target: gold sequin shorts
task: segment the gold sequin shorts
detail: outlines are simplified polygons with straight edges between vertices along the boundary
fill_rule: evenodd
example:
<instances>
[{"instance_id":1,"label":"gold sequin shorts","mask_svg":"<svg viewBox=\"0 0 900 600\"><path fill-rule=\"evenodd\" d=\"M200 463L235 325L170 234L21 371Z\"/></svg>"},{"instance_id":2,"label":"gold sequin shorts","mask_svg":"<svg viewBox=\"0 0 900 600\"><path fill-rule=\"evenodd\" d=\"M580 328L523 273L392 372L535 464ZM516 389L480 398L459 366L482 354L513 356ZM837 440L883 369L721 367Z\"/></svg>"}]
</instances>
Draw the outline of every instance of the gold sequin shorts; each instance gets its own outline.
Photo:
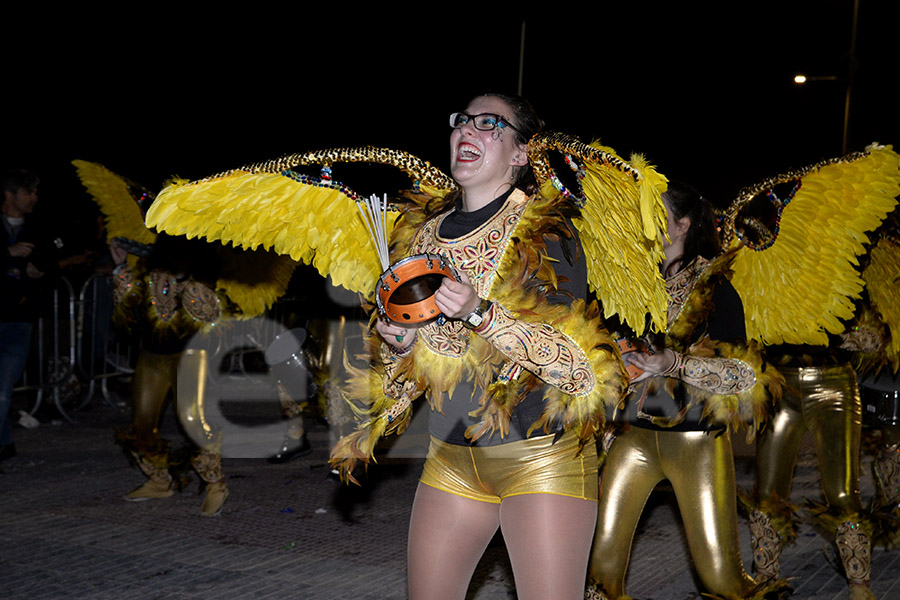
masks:
<instances>
[{"instance_id":1,"label":"gold sequin shorts","mask_svg":"<svg viewBox=\"0 0 900 600\"><path fill-rule=\"evenodd\" d=\"M596 501L598 497L598 474L596 448L594 444L589 444L578 454L578 440L574 432L567 432L554 444L552 434L495 446L478 447L447 444L432 437L421 480L422 483L443 491L479 501L498 503L505 498L518 495L540 493L554 494Z\"/></svg>"}]
</instances>

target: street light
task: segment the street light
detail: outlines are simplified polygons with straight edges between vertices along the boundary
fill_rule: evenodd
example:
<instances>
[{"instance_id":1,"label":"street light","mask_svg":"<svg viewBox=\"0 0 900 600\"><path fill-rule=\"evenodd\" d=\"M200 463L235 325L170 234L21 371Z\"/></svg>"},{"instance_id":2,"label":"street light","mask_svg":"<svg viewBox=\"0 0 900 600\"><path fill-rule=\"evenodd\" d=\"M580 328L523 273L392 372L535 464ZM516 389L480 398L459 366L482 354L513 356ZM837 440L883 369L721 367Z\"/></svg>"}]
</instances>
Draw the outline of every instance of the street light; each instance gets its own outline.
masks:
<instances>
[{"instance_id":1,"label":"street light","mask_svg":"<svg viewBox=\"0 0 900 600\"><path fill-rule=\"evenodd\" d=\"M849 60L848 73L846 79L846 88L844 108L843 127L842 154L846 154L848 149L848 131L850 108L851 93L853 84L854 73L857 67L856 62L856 47L858 23L859 0L854 0L851 35L851 45L849 55ZM824 80L836 81L841 78L832 75L828 76L808 76L801 74L794 75L794 82L801 85L809 81Z\"/></svg>"},{"instance_id":2,"label":"street light","mask_svg":"<svg viewBox=\"0 0 900 600\"><path fill-rule=\"evenodd\" d=\"M794 82L798 84L803 84L809 81L830 80L836 80L840 79L836 76L809 76L802 74L798 74L794 76Z\"/></svg>"}]
</instances>

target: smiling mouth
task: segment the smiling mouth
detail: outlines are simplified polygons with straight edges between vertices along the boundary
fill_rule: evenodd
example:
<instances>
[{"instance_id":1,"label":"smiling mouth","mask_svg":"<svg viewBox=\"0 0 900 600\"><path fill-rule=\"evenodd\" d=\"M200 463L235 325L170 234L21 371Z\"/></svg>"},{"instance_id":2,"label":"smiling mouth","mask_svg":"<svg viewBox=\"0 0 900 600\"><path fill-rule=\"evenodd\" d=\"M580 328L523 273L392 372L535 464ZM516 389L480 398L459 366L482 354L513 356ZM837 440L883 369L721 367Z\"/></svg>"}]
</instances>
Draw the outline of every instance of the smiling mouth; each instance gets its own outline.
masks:
<instances>
[{"instance_id":1,"label":"smiling mouth","mask_svg":"<svg viewBox=\"0 0 900 600\"><path fill-rule=\"evenodd\" d=\"M482 155L481 151L471 144L464 143L459 145L457 152L457 160L461 162L472 162L479 159Z\"/></svg>"}]
</instances>

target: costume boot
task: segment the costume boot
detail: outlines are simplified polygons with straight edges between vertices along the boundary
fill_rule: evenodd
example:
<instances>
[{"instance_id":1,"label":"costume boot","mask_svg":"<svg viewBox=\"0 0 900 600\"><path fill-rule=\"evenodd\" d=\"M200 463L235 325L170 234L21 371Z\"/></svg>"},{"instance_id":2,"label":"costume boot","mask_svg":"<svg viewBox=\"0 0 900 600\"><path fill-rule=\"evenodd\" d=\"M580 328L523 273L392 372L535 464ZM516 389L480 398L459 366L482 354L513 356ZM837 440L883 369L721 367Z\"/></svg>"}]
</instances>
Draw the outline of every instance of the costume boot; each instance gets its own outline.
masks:
<instances>
[{"instance_id":1,"label":"costume boot","mask_svg":"<svg viewBox=\"0 0 900 600\"><path fill-rule=\"evenodd\" d=\"M878 506L883 507L897 507L900 503L900 442L881 449L873 464L873 470L877 487Z\"/></svg>"},{"instance_id":2,"label":"costume boot","mask_svg":"<svg viewBox=\"0 0 900 600\"><path fill-rule=\"evenodd\" d=\"M608 598L603 592L598 584L589 584L585 591L584 600L608 600Z\"/></svg>"},{"instance_id":3,"label":"costume boot","mask_svg":"<svg viewBox=\"0 0 900 600\"><path fill-rule=\"evenodd\" d=\"M869 588L871 557L871 543L869 535L862 528L859 523L847 521L839 526L835 533L835 540L848 582L850 600L876 600Z\"/></svg>"},{"instance_id":4,"label":"costume boot","mask_svg":"<svg viewBox=\"0 0 900 600\"><path fill-rule=\"evenodd\" d=\"M757 580L761 582L776 579L780 570L780 560L783 544L777 529L773 525L768 515L756 508L749 511L749 520L751 535L751 544L753 551L753 562Z\"/></svg>"},{"instance_id":5,"label":"costume boot","mask_svg":"<svg viewBox=\"0 0 900 600\"><path fill-rule=\"evenodd\" d=\"M221 457L219 453L204 449L193 459L192 463L199 476L206 482L206 489L200 513L204 516L211 517L219 514L225 501L229 494L221 464Z\"/></svg>"},{"instance_id":6,"label":"costume boot","mask_svg":"<svg viewBox=\"0 0 900 600\"><path fill-rule=\"evenodd\" d=\"M173 495L172 484L172 479L167 469L154 464L151 460L139 452L133 451L131 452L142 471L147 475L148 479L145 483L128 493L124 498L129 501L144 501L159 498L166 498Z\"/></svg>"}]
</instances>

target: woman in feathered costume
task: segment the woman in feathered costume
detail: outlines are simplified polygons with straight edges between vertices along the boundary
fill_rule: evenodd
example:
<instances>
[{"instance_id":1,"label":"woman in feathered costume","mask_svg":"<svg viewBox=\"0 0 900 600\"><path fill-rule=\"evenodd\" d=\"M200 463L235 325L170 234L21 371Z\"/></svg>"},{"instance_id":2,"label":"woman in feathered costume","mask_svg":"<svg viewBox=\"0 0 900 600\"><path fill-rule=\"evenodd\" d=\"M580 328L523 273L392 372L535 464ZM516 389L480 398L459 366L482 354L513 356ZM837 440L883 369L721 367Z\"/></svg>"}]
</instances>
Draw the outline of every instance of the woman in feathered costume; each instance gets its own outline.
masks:
<instances>
[{"instance_id":1,"label":"woman in feathered costume","mask_svg":"<svg viewBox=\"0 0 900 600\"><path fill-rule=\"evenodd\" d=\"M742 303L730 283L732 255L720 254L714 219L708 202L690 186L672 181L662 197L668 211L668 244L664 244L665 258L661 266L669 294L668 328L663 345L625 354L625 363L632 365L636 389L615 414L616 428L621 431L610 444L601 479L598 523L590 561L589 584L585 599L609 599L624 598L626 574L634 533L648 496L659 482L667 479L672 484L685 526L688 544L700 579L708 592L729 599L761 597L779 585L775 583L763 590L745 573L740 553L736 506L736 488L730 431L748 425L751 437L766 415L770 389L780 387L780 378L763 364L758 349L746 343Z\"/></svg>"},{"instance_id":2,"label":"woman in feathered costume","mask_svg":"<svg viewBox=\"0 0 900 600\"><path fill-rule=\"evenodd\" d=\"M596 515L597 465L593 435L602 422L604 405L615 405L628 382L613 341L602 328L596 305L586 305L586 255L566 214L566 202L546 200L537 190L525 145L542 124L529 105L520 99L496 95L476 96L464 112L451 115L451 170L460 189L419 214L408 210L393 231L393 258L424 253L448 255L459 272L459 281L446 277L434 299L443 316L417 329L378 318L371 342L376 367L355 374L349 395L368 405L367 418L358 431L341 439L332 452L332 464L350 479L358 460L368 461L378 437L406 426L412 400L424 393L430 404L431 444L413 506L409 534L409 594L412 599L462 599L478 561L499 526L512 561L518 598L580 598Z\"/></svg>"}]
</instances>

